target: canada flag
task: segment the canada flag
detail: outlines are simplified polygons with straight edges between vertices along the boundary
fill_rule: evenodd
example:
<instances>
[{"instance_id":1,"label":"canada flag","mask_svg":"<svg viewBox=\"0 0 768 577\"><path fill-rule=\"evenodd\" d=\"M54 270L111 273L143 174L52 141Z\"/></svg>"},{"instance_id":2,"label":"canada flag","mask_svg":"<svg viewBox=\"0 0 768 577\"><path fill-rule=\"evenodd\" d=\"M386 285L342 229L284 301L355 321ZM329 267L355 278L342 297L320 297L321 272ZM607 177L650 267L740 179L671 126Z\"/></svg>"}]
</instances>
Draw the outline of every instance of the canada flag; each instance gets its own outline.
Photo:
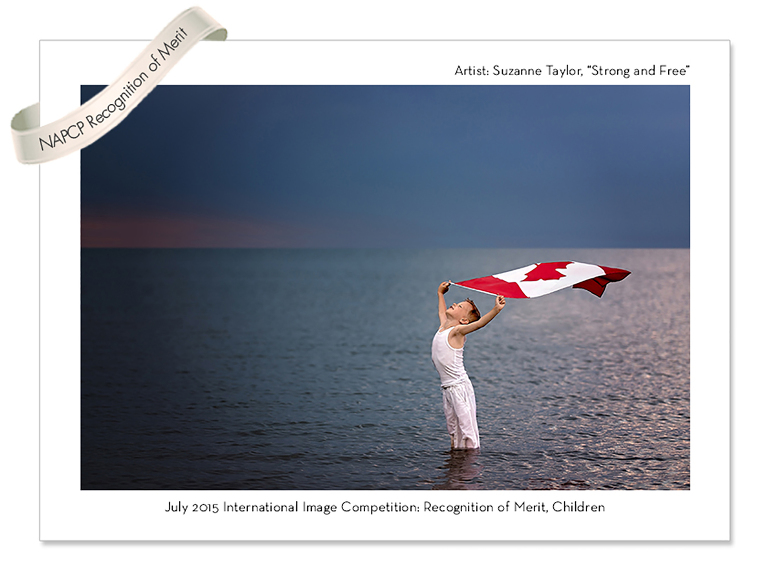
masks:
<instances>
[{"instance_id":1,"label":"canada flag","mask_svg":"<svg viewBox=\"0 0 768 577\"><path fill-rule=\"evenodd\" d=\"M569 261L560 262L537 263L518 269L489 276L453 283L466 288L494 295L499 294L508 298L535 298L569 287L584 289L601 298L607 283L621 281L631 273L627 270Z\"/></svg>"}]
</instances>

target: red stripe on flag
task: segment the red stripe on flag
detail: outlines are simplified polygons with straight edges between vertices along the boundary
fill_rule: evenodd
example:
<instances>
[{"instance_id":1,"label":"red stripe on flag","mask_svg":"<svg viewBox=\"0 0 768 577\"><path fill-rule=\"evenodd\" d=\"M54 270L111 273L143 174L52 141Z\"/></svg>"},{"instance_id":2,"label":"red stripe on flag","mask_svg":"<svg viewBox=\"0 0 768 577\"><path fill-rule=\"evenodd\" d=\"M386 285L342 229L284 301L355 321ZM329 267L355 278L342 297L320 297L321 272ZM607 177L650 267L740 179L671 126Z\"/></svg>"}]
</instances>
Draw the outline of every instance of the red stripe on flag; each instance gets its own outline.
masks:
<instances>
[{"instance_id":1,"label":"red stripe on flag","mask_svg":"<svg viewBox=\"0 0 768 577\"><path fill-rule=\"evenodd\" d=\"M631 273L625 270L600 266L606 273L605 275L596 277L573 285L573 288L579 288L584 289L599 297L601 297L605 290L606 285L610 282L617 282L622 280Z\"/></svg>"},{"instance_id":2,"label":"red stripe on flag","mask_svg":"<svg viewBox=\"0 0 768 577\"><path fill-rule=\"evenodd\" d=\"M622 280L631 273L629 271L621 269L600 266L606 273L605 278L610 282L617 282Z\"/></svg>"},{"instance_id":3,"label":"red stripe on flag","mask_svg":"<svg viewBox=\"0 0 768 577\"><path fill-rule=\"evenodd\" d=\"M513 282L507 282L492 276L488 276L470 280L454 283L462 287L473 289L495 295L501 295L507 298L528 298L522 291L517 283Z\"/></svg>"}]
</instances>

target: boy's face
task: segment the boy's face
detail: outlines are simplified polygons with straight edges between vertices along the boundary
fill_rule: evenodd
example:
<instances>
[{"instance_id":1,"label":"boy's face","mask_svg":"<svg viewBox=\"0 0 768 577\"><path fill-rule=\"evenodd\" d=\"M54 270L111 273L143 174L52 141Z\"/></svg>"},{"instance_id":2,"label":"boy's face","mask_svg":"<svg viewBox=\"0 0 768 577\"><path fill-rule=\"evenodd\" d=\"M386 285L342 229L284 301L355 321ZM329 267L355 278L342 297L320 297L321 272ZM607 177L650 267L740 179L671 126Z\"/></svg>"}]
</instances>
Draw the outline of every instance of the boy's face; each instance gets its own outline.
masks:
<instances>
[{"instance_id":1,"label":"boy's face","mask_svg":"<svg viewBox=\"0 0 768 577\"><path fill-rule=\"evenodd\" d=\"M458 320L462 324L469 324L469 314L473 309L472 305L467 300L459 303L455 303L446 309L446 315L453 320Z\"/></svg>"}]
</instances>

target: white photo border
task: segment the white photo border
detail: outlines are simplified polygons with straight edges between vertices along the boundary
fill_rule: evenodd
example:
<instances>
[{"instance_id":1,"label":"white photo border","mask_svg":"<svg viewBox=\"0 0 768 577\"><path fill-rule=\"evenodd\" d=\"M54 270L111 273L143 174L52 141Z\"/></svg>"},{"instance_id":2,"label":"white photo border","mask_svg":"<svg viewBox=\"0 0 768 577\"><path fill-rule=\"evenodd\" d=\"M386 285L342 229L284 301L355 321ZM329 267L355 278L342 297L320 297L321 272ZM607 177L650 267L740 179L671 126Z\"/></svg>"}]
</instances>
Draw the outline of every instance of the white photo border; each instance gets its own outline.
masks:
<instances>
[{"instance_id":1,"label":"white photo border","mask_svg":"<svg viewBox=\"0 0 768 577\"><path fill-rule=\"evenodd\" d=\"M268 540L272 541L353 540L388 541L469 539L466 532L445 531L450 518L472 526L472 540L580 541L587 540L728 540L730 536L730 49L728 41L233 41L200 43L171 71L161 84L279 85L320 84L683 84L691 86L691 416L690 491L485 491L461 492L383 491L80 491L80 153L40 166L40 539L45 540ZM80 85L109 85L146 45L146 41L42 41L41 46L41 125L63 116L80 106ZM339 512L328 515L302 513L208 514L166 514L169 503L206 504L223 502L289 504L297 503L382 505L392 503L423 505L425 500L446 505L473 503L494 506L494 513L387 513ZM685 76L600 77L547 75L547 65L584 69L592 63L608 67L644 68L662 65L686 71ZM551 503L560 500L602 504L606 512L559 515L497 511L508 502ZM542 67L542 77L457 76L456 66L494 66Z\"/></svg>"}]
</instances>

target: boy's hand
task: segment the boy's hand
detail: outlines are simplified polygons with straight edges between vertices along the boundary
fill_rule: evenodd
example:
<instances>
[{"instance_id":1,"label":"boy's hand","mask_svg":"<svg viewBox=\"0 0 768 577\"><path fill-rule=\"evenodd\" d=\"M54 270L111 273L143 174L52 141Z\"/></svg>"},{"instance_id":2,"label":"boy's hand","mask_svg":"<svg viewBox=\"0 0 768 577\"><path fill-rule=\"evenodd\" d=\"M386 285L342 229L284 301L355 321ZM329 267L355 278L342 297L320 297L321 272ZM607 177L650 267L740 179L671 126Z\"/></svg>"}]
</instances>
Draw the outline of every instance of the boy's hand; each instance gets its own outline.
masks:
<instances>
[{"instance_id":1,"label":"boy's hand","mask_svg":"<svg viewBox=\"0 0 768 577\"><path fill-rule=\"evenodd\" d=\"M499 311L503 309L505 305L505 298L501 295L497 295L496 297L496 301L495 306Z\"/></svg>"},{"instance_id":2,"label":"boy's hand","mask_svg":"<svg viewBox=\"0 0 768 577\"><path fill-rule=\"evenodd\" d=\"M442 283L441 283L438 289L438 293L440 294L444 294L449 291L449 287L451 283L450 281L446 281Z\"/></svg>"}]
</instances>

